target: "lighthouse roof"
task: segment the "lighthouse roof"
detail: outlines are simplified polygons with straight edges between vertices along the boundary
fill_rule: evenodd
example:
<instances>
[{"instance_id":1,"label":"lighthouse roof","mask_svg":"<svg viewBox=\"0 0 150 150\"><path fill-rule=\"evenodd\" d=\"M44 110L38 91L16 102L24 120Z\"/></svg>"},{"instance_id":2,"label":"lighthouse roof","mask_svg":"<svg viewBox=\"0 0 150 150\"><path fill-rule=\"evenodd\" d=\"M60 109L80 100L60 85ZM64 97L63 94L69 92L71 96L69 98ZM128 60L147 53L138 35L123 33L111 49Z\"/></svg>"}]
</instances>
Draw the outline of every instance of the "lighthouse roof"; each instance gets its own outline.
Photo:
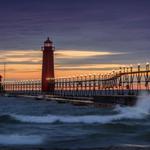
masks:
<instances>
[{"instance_id":1,"label":"lighthouse roof","mask_svg":"<svg viewBox=\"0 0 150 150\"><path fill-rule=\"evenodd\" d=\"M43 43L52 43L52 42L49 38L49 36L46 41Z\"/></svg>"}]
</instances>

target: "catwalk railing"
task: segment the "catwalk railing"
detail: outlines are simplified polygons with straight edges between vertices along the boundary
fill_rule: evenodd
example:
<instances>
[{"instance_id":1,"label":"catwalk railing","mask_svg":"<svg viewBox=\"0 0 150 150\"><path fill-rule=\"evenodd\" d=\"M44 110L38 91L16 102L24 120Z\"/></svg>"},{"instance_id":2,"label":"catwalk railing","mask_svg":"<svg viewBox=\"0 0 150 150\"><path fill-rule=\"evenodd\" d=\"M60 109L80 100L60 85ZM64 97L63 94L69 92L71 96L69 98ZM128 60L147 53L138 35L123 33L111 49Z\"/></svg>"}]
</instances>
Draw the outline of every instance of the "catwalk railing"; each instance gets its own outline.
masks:
<instances>
[{"instance_id":1,"label":"catwalk railing","mask_svg":"<svg viewBox=\"0 0 150 150\"><path fill-rule=\"evenodd\" d=\"M20 80L16 81L8 81L2 82L0 88L1 86L1 91L6 93L17 94L37 94L41 93L41 81L39 80Z\"/></svg>"},{"instance_id":2,"label":"catwalk railing","mask_svg":"<svg viewBox=\"0 0 150 150\"><path fill-rule=\"evenodd\" d=\"M49 94L63 96L86 96L107 95L137 95L141 92L143 91L150 92L150 70L149 65L147 62L145 70L144 68L143 70L139 64L137 69L136 69L131 66L129 67L123 67L118 70L119 71L114 71L110 73L104 74L92 74L88 75L76 76L65 78L54 78L56 79L48 78L49 85L50 84L55 84L55 89L51 91L49 91ZM23 93L28 94L41 93L41 81L39 80L29 80L27 81L8 81L4 83L3 82L1 87L7 92L14 93Z\"/></svg>"},{"instance_id":3,"label":"catwalk railing","mask_svg":"<svg viewBox=\"0 0 150 150\"><path fill-rule=\"evenodd\" d=\"M104 74L96 74L85 76L80 76L69 78L61 78L55 79L55 94L60 95L67 95L86 96L105 95L136 95L143 91L150 92L150 84L149 86L150 78L150 74L149 65L147 62L146 67L146 69L142 70L141 69L140 65L138 65L138 68L133 70L133 66L120 68L119 71L113 71L112 73Z\"/></svg>"}]
</instances>

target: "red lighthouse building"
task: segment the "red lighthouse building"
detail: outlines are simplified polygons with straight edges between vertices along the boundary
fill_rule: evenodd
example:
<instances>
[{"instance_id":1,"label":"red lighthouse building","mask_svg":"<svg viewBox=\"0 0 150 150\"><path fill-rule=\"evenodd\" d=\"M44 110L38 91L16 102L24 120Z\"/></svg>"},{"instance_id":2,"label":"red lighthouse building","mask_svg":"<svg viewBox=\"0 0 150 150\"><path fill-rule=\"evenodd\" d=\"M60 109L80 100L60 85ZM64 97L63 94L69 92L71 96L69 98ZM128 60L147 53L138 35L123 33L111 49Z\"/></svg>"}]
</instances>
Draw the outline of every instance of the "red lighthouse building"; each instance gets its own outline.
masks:
<instances>
[{"instance_id":1,"label":"red lighthouse building","mask_svg":"<svg viewBox=\"0 0 150 150\"><path fill-rule=\"evenodd\" d=\"M43 55L42 73L42 92L53 92L54 90L54 76L55 78L54 73L54 50L53 43L48 37L47 39L44 43L44 47L42 47Z\"/></svg>"}]
</instances>

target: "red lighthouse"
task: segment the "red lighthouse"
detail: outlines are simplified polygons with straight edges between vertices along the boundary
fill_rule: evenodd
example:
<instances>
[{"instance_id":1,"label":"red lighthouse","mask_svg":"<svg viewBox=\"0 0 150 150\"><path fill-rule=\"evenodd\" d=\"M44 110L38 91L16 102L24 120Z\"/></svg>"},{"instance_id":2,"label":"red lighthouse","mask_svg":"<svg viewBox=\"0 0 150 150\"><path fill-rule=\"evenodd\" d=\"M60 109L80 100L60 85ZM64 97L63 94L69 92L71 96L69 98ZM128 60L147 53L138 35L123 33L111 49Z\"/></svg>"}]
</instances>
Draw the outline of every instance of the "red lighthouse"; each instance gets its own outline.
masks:
<instances>
[{"instance_id":1,"label":"red lighthouse","mask_svg":"<svg viewBox=\"0 0 150 150\"><path fill-rule=\"evenodd\" d=\"M48 37L47 39L44 43L44 47L42 47L43 55L42 73L42 92L53 92L54 90L54 50L53 43Z\"/></svg>"}]
</instances>

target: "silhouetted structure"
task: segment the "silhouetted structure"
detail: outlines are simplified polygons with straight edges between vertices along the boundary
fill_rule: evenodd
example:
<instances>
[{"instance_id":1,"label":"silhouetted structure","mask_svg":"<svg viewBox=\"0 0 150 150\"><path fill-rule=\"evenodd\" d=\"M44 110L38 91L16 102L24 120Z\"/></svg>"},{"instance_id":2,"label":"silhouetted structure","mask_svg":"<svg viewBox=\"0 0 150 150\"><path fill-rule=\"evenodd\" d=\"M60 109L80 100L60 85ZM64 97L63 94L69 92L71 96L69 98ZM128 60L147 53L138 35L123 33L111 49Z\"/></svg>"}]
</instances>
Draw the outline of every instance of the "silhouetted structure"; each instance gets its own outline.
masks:
<instances>
[{"instance_id":1,"label":"silhouetted structure","mask_svg":"<svg viewBox=\"0 0 150 150\"><path fill-rule=\"evenodd\" d=\"M2 76L0 74L0 91L1 93L3 88L2 87Z\"/></svg>"},{"instance_id":2,"label":"silhouetted structure","mask_svg":"<svg viewBox=\"0 0 150 150\"><path fill-rule=\"evenodd\" d=\"M149 63L146 63L146 68L142 70L139 64L137 70L133 70L132 66L128 67L124 67L117 71L114 71L108 74L96 74L84 76L80 76L65 78L58 78L54 79L54 78L45 81L47 86L44 92L53 92L54 95L62 97L66 96L85 97L108 95L138 95L141 91L146 91L150 94L150 74ZM3 86L6 92L11 93L29 94L40 93L42 88L41 86L43 83L42 84L40 80L27 80L23 81L5 81Z\"/></svg>"}]
</instances>

